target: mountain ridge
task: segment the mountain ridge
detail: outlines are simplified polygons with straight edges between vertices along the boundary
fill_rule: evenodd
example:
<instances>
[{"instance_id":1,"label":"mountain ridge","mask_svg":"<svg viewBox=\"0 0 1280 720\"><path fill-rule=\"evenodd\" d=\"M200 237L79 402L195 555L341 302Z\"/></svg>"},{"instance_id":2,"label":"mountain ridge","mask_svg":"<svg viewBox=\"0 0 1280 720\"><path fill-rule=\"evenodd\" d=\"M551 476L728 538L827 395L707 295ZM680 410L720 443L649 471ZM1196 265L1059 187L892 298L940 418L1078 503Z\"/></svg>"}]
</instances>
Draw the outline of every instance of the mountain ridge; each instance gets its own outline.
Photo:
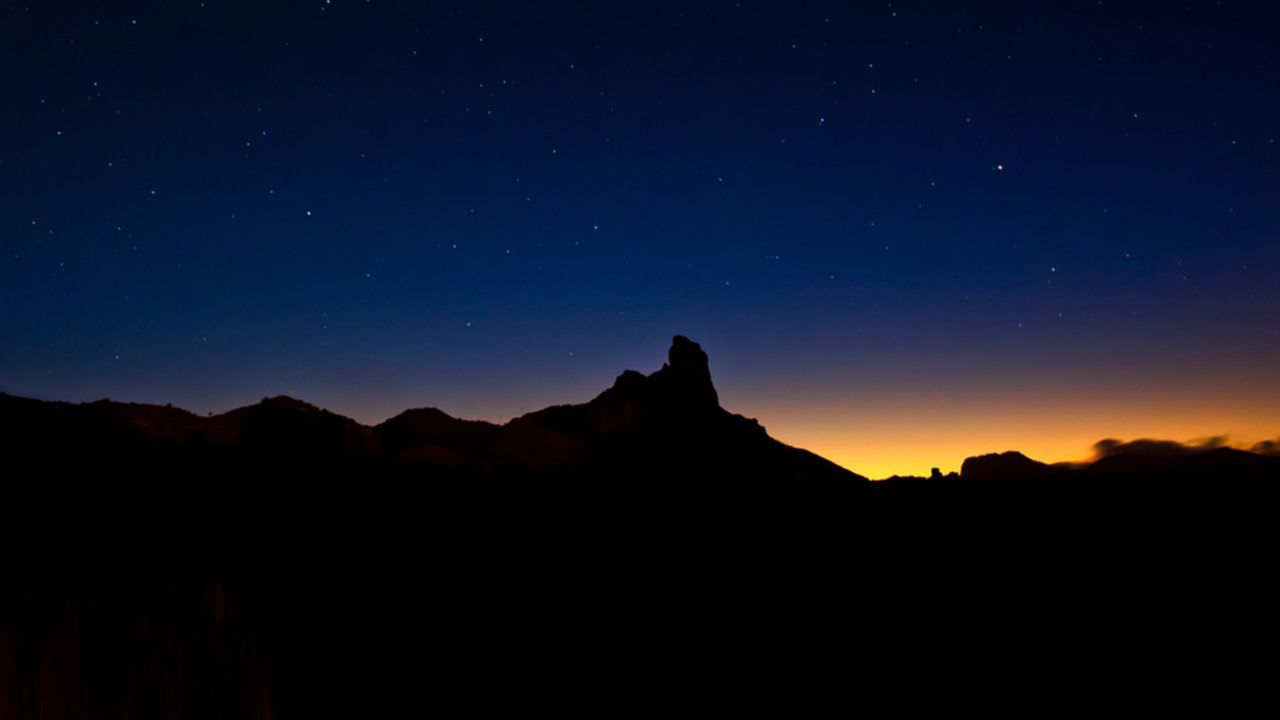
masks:
<instances>
[{"instance_id":1,"label":"mountain ridge","mask_svg":"<svg viewBox=\"0 0 1280 720\"><path fill-rule=\"evenodd\" d=\"M148 462L147 451L194 452L215 463L245 456L280 467L338 461L354 462L394 473L459 480L501 481L526 476L579 484L606 477L618 482L639 483L648 478L701 477L721 491L737 483L747 487L828 487L865 485L867 479L815 455L772 439L758 421L722 409L711 376L708 356L697 343L677 334L662 367L647 375L630 369L619 374L613 384L585 403L554 405L527 413L501 424L456 418L435 407L411 408L372 426L287 395L270 396L254 404L207 416L168 406L100 400L89 403L44 402L0 393L0 422L14 448L41 447L53 453L72 447L94 447L99 454L116 457L132 448L131 461ZM100 447L108 437L115 446Z\"/></svg>"},{"instance_id":2,"label":"mountain ridge","mask_svg":"<svg viewBox=\"0 0 1280 720\"><path fill-rule=\"evenodd\" d=\"M1275 616L1270 569L1280 542L1280 458L1224 449L1179 454L1153 443L1105 444L1106 456L1083 468L1051 467L1014 451L969 457L959 473L871 482L804 450L773 440L758 422L719 407L705 354L693 341L675 340L666 365L648 375L628 370L587 403L546 407L502 424L455 418L436 408L411 408L372 426L283 395L211 417L157 404L47 402L0 394L0 456L5 462L0 540L9 550L0 579L0 717L37 717L31 698L80 697L87 707L119 709L166 697L168 713L99 712L82 716L312 717L393 715L369 705L422 707L422 680L446 666L465 679L477 656L514 650L535 678L569 638L589 665L607 675L690 661L689 678L704 678L708 661L682 644L718 627L712 641L731 662L746 643L785 663L808 654L769 648L769 637L799 637L901 668L916 668L922 648L953 649L947 667L973 665L971 649L1005 645L1011 657L1039 672L1045 661L1078 664L1072 643L1088 654L1113 638L1147 634L1157 659L1171 641L1196 658L1222 656L1209 638L1257 636L1256 620ZM476 697L493 689L483 672ZM5 697L6 686L32 689Z\"/></svg>"},{"instance_id":3,"label":"mountain ridge","mask_svg":"<svg viewBox=\"0 0 1280 720\"><path fill-rule=\"evenodd\" d=\"M455 417L434 406L411 408L371 425L288 395L277 395L218 414L202 415L170 405L100 400L79 403L39 400L0 392L0 427L14 448L47 447L61 441L94 443L92 434L139 445L139 452L157 449L244 452L256 456L315 452L320 457L376 463L382 469L443 475L459 479L529 474L548 480L558 475L617 474L619 463L635 482L644 474L715 475L723 486L745 478L745 485L813 488L825 485L864 485L868 479L806 450L772 439L759 421L722 409L711 375L709 358L698 343L676 334L664 365L648 375L627 368L610 385L586 402L551 405L499 423ZM892 476L875 484L965 485L987 489L1031 483L1053 487L1079 478L1189 475L1280 476L1280 456L1225 447L1217 439L1203 446L1144 439L1125 442L1108 439L1097 443L1098 458L1084 463L1042 463L1013 450L969 456L958 473L930 477ZM663 449L673 465L662 467Z\"/></svg>"}]
</instances>

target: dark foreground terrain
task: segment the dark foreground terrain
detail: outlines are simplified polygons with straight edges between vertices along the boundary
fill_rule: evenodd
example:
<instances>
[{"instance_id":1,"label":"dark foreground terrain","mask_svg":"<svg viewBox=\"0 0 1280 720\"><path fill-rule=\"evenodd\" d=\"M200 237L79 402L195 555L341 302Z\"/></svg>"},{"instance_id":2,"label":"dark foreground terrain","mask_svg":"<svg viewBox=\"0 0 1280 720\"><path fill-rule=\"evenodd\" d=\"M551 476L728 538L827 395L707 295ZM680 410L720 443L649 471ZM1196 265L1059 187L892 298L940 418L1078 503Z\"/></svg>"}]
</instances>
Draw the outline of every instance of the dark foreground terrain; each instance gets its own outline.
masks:
<instances>
[{"instance_id":1,"label":"dark foreground terrain","mask_svg":"<svg viewBox=\"0 0 1280 720\"><path fill-rule=\"evenodd\" d=\"M3 567L0 571L0 718L122 717L270 718L419 715L459 708L472 715L516 707L526 712L709 711L740 703L792 713L822 698L848 708L882 699L905 711L923 704L1026 710L1071 707L1149 708L1157 698L1223 710L1271 685L1276 666L1276 551L1280 546L1280 458L1223 448L1174 452L1151 445L1120 446L1096 463L1071 468L1042 465L1015 453L970 458L958 475L871 481L770 438L758 423L721 409L703 350L677 336L665 367L648 376L628 371L589 404L546 408L501 425L459 420L433 409L410 410L373 428L283 396L210 418L171 408L106 402L72 405L0 395L0 449L3 453Z\"/></svg>"}]
</instances>

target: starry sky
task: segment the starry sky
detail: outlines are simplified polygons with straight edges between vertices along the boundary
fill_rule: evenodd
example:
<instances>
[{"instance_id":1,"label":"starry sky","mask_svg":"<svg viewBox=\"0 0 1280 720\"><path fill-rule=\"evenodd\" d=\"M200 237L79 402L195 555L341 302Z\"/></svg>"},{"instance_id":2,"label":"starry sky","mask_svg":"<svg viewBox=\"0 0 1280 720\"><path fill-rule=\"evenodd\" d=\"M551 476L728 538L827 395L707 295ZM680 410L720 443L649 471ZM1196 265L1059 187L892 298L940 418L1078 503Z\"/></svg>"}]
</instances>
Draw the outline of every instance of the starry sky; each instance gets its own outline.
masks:
<instances>
[{"instance_id":1,"label":"starry sky","mask_svg":"<svg viewBox=\"0 0 1280 720\"><path fill-rule=\"evenodd\" d=\"M183 2L0 2L0 391L46 399L169 402L204 414L286 393L371 424L409 407L435 406L457 416L502 421L549 404L587 401L624 369L656 370L676 332L703 344L725 408L757 418L775 435L872 477L957 469L964 456L1016 448L1042 461L1082 460L1101 437L1192 439L1221 434L1242 445L1280 435L1280 19L1263 3L981 3L886 2L398 3L381 1Z\"/></svg>"}]
</instances>

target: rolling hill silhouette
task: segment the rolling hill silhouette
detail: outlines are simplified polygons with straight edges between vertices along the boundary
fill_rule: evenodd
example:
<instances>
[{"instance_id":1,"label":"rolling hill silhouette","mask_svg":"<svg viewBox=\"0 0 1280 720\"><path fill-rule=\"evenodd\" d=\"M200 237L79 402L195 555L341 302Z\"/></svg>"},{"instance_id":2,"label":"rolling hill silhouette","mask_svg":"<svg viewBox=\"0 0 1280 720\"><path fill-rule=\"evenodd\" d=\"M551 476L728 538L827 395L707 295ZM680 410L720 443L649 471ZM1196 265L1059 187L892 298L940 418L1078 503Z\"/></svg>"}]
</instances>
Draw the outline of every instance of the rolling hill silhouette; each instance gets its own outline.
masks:
<instances>
[{"instance_id":1,"label":"rolling hill silhouette","mask_svg":"<svg viewBox=\"0 0 1280 720\"><path fill-rule=\"evenodd\" d=\"M411 409L372 427L288 397L277 397L212 417L149 404L44 402L0 394L0 453L5 467L1 540L8 550L0 577L0 717L265 717L375 716L422 705L423 683L471 698L491 696L496 683L521 698L583 696L588 685L615 698L654 692L653 672L704 678L708 669L749 678L841 671L843 677L915 677L922 652L954 673L970 665L969 647L1003 653L1002 678L1032 689L1086 651L1092 672L1126 672L1134 656L1161 663L1229 655L1224 638L1274 636L1270 568L1280 544L1280 457L1217 447L1191 448L1148 442L1100 444L1097 461L1072 467L1042 464L1015 452L968 458L959 473L874 482L770 437L757 422L720 408L707 356L695 342L676 336L664 367L648 375L628 370L589 403L544 408L500 425L454 418L435 408ZM1096 646L1123 637L1138 649L1123 658L1099 657ZM817 647L840 650L846 664L828 665Z\"/></svg>"}]
</instances>

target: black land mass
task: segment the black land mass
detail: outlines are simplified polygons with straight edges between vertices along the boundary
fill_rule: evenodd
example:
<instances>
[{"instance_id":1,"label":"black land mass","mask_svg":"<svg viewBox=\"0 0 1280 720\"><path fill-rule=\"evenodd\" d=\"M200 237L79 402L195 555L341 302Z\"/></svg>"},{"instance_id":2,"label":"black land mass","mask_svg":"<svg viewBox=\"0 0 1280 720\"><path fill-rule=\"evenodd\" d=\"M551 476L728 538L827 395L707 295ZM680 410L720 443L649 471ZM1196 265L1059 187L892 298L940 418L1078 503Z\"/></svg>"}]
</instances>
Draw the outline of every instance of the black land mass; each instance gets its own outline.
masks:
<instances>
[{"instance_id":1,"label":"black land mass","mask_svg":"<svg viewBox=\"0 0 1280 720\"><path fill-rule=\"evenodd\" d=\"M677 335L665 366L650 375L627 371L591 402L540 409L502 425L457 419L435 408L411 409L372 427L285 396L206 418L172 407L100 401L81 405L0 395L4 562L0 575L0 718L91 717L266 717L378 716L465 695L482 708L517 698L528 707L591 705L598 692L633 707L724 674L779 679L796 670L902 681L928 661L964 676L976 647L1004 658L982 667L1008 681L1055 683L1074 652L1089 652L1090 673L1119 677L1136 657L1162 668L1221 654L1242 637L1258 647L1276 634L1271 575L1280 541L1280 457L1219 447L1197 449L1150 442L1108 445L1100 460L1075 466L1046 465L1014 452L968 458L959 473L873 482L806 451L775 441L757 422L722 409L701 347Z\"/></svg>"}]
</instances>

